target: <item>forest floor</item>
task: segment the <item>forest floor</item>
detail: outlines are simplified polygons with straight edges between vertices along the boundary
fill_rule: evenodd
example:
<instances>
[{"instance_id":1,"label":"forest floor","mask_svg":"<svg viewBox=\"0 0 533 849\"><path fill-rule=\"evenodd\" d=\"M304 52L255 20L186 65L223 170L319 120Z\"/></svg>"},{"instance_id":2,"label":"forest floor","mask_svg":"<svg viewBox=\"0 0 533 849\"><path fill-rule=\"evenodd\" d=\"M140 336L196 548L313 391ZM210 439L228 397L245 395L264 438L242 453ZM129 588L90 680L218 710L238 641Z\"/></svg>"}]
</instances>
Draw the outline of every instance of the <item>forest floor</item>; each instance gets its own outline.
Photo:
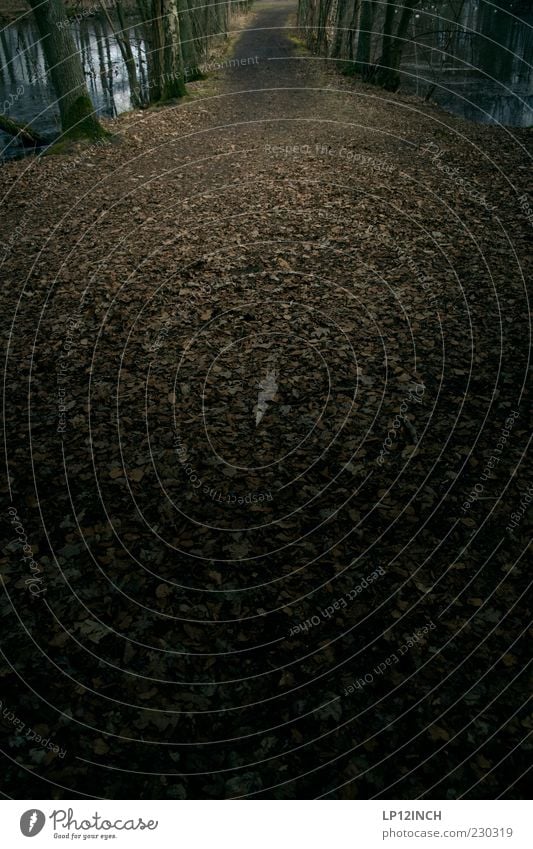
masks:
<instances>
[{"instance_id":1,"label":"forest floor","mask_svg":"<svg viewBox=\"0 0 533 849\"><path fill-rule=\"evenodd\" d=\"M2 564L6 632L1 722L7 737L3 792L18 798L226 798L244 796L284 798L484 798L521 796L529 755L522 743L532 722L526 706L526 551L532 520L521 507L531 478L523 455L532 431L526 384L529 365L530 315L525 285L530 269L531 224L522 195L531 197L531 131L471 125L411 96L391 95L339 74L334 64L306 53L290 25L293 4L260 2L233 49L240 61L191 86L192 98L175 106L127 114L107 124L121 143L6 164L1 168L3 331L8 347L5 383L8 480L7 548Z\"/></svg>"}]
</instances>

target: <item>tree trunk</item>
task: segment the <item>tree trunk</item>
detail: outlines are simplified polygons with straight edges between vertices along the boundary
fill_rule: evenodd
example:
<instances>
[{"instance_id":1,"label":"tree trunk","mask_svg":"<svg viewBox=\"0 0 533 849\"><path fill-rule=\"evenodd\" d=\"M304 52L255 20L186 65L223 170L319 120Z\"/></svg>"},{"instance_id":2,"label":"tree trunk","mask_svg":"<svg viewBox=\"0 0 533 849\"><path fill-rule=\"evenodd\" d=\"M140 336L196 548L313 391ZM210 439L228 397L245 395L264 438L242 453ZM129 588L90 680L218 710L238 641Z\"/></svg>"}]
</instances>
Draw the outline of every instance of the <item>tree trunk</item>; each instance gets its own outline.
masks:
<instances>
[{"instance_id":1,"label":"tree trunk","mask_svg":"<svg viewBox=\"0 0 533 849\"><path fill-rule=\"evenodd\" d=\"M347 59L351 61L355 60L356 50L356 45L358 42L359 33L358 28L358 24L360 16L360 4L359 0L352 0L353 4L352 13L350 21L346 31L346 42L344 51Z\"/></svg>"},{"instance_id":2,"label":"tree trunk","mask_svg":"<svg viewBox=\"0 0 533 849\"><path fill-rule=\"evenodd\" d=\"M327 52L327 37L329 20L332 4L332 0L319 0L318 11L318 19L316 49L319 52Z\"/></svg>"},{"instance_id":3,"label":"tree trunk","mask_svg":"<svg viewBox=\"0 0 533 849\"><path fill-rule=\"evenodd\" d=\"M344 34L346 23L347 13L349 0L337 0L335 31L330 55L334 58L343 58L343 52Z\"/></svg>"},{"instance_id":4,"label":"tree trunk","mask_svg":"<svg viewBox=\"0 0 533 849\"><path fill-rule=\"evenodd\" d=\"M132 105L136 107L141 107L142 103L141 90L138 81L135 62L127 29L125 23L121 5L117 0L116 5L116 9L121 31L117 32L111 17L103 0L99 0L101 8L112 31L117 41L127 72Z\"/></svg>"},{"instance_id":5,"label":"tree trunk","mask_svg":"<svg viewBox=\"0 0 533 849\"><path fill-rule=\"evenodd\" d=\"M385 15L383 27L382 50L382 55L387 55L390 49L390 47L393 41L393 35L392 35L394 26L395 14L397 10L397 4L392 0L387 0L385 11Z\"/></svg>"},{"instance_id":6,"label":"tree trunk","mask_svg":"<svg viewBox=\"0 0 533 849\"><path fill-rule=\"evenodd\" d=\"M152 0L152 44L154 67L154 85L152 89L151 101L164 101L183 96L186 92L183 77L183 66L180 39L180 25L177 6L175 0Z\"/></svg>"},{"instance_id":7,"label":"tree trunk","mask_svg":"<svg viewBox=\"0 0 533 849\"><path fill-rule=\"evenodd\" d=\"M2 44L4 54L5 64L6 69L7 67L8 74L13 85L16 85L16 76L14 72L13 62L13 58L11 54L5 34L5 27L0 27L0 41Z\"/></svg>"},{"instance_id":8,"label":"tree trunk","mask_svg":"<svg viewBox=\"0 0 533 849\"><path fill-rule=\"evenodd\" d=\"M127 27L126 26L122 6L117 0L116 5L117 15L121 29L121 38L119 42L120 48L126 65L132 101L132 106L141 107L143 104L142 94L138 79L135 61Z\"/></svg>"},{"instance_id":9,"label":"tree trunk","mask_svg":"<svg viewBox=\"0 0 533 849\"><path fill-rule=\"evenodd\" d=\"M96 116L86 85L82 64L69 28L65 7L62 0L29 0L35 19L48 69L56 95L61 118L63 134L72 138L86 137L94 139L107 135Z\"/></svg>"},{"instance_id":10,"label":"tree trunk","mask_svg":"<svg viewBox=\"0 0 533 849\"><path fill-rule=\"evenodd\" d=\"M142 22L142 27L145 46L146 78L145 82L148 92L151 92L152 84L155 78L153 46L152 44L153 32L153 26L151 20L151 7L150 0L136 0L137 11ZM148 93L149 102L152 98Z\"/></svg>"},{"instance_id":11,"label":"tree trunk","mask_svg":"<svg viewBox=\"0 0 533 849\"><path fill-rule=\"evenodd\" d=\"M198 67L198 61L196 39L193 29L192 10L192 0L184 0L184 10L180 19L182 38L182 49L184 66L185 70L184 74L185 82L192 81L201 77L201 73Z\"/></svg>"}]
</instances>

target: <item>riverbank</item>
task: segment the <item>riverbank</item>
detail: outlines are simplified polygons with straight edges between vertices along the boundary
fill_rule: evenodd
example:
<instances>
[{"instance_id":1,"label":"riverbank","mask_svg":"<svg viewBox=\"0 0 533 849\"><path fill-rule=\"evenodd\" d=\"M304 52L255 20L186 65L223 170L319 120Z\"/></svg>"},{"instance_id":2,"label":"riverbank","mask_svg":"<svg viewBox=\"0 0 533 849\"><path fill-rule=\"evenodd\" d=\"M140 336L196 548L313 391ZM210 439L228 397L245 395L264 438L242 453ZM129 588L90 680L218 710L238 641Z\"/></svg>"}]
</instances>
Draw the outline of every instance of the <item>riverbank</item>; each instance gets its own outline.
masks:
<instances>
[{"instance_id":1,"label":"riverbank","mask_svg":"<svg viewBox=\"0 0 533 849\"><path fill-rule=\"evenodd\" d=\"M529 757L524 748L527 688L521 673L528 659L522 597L530 581L524 555L533 527L524 505L529 476L524 459L532 427L527 391L531 333L527 282L531 276L531 226L523 196L531 198L531 132L473 125L401 93L393 95L339 75L331 64L303 51L288 23L295 7L279 0L261 4L234 46L234 60L191 86L191 98L172 106L128 113L105 123L119 144L75 147L68 155L8 163L0 169L2 212L3 335L7 345L5 440L10 499L42 578L42 597L31 597L20 574L18 542L4 561L6 657L18 660L5 674L7 692L53 732L65 758L27 749L11 736L5 788L24 788L24 798L40 798L46 778L57 797L154 798L520 798ZM26 623L42 651L26 638L19 621Z\"/></svg>"},{"instance_id":2,"label":"riverbank","mask_svg":"<svg viewBox=\"0 0 533 849\"><path fill-rule=\"evenodd\" d=\"M54 93L50 85L45 62L37 35L30 22L6 28L2 36L2 49L5 57L11 57L6 66L6 73L0 80L0 143L3 147L0 160L21 158L31 153L12 137L11 132L17 125L28 125L41 138L51 141L59 136L59 118ZM83 69L94 107L100 117L120 115L131 108L130 83L110 25L100 16L98 21L86 15L93 15L95 4L85 6L85 12L76 11L71 17L73 35L83 46L81 53ZM234 9L231 15L231 33L213 33L203 46L203 52L198 58L200 73L207 74L223 67L226 61L231 65L235 61L229 56L234 42L247 21L247 13ZM137 58L138 95L142 92L147 101L153 82L145 59L146 45L143 27L132 23L130 34L132 48ZM190 84L198 72L198 68L184 65L185 82Z\"/></svg>"}]
</instances>

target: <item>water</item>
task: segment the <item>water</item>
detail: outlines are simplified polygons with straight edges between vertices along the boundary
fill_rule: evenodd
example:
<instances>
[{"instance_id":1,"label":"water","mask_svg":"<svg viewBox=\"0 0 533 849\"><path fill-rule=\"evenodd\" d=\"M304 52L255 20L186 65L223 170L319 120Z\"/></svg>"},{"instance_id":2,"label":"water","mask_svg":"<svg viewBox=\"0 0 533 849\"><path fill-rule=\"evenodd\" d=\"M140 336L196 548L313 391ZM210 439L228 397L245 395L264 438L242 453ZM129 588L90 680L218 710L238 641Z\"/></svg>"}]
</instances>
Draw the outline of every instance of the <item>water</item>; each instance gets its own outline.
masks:
<instances>
[{"instance_id":1,"label":"water","mask_svg":"<svg viewBox=\"0 0 533 849\"><path fill-rule=\"evenodd\" d=\"M54 137L60 133L59 111L55 103L55 96L46 76L44 59L36 28L29 17L25 20L5 28L0 35L0 113L21 123L31 123L33 128L47 136ZM81 57L89 91L98 114L112 117L132 107L126 70L117 42L108 24L104 19L95 16L72 24L72 31ZM145 44L140 28L133 27L129 32L132 48L136 61L140 85L146 87L147 83ZM21 147L0 131L0 157L9 158L21 154Z\"/></svg>"},{"instance_id":2,"label":"water","mask_svg":"<svg viewBox=\"0 0 533 849\"><path fill-rule=\"evenodd\" d=\"M530 2L507 4L515 9L514 15L496 6L493 2L464 2L459 15L454 14L453 6L458 9L460 3L422 6L412 20L411 38L414 42L406 47L402 66L406 88L424 97L431 90L431 99L446 109L470 120L482 123L521 127L533 126L533 13ZM521 10L523 15L519 20L516 16Z\"/></svg>"}]
</instances>

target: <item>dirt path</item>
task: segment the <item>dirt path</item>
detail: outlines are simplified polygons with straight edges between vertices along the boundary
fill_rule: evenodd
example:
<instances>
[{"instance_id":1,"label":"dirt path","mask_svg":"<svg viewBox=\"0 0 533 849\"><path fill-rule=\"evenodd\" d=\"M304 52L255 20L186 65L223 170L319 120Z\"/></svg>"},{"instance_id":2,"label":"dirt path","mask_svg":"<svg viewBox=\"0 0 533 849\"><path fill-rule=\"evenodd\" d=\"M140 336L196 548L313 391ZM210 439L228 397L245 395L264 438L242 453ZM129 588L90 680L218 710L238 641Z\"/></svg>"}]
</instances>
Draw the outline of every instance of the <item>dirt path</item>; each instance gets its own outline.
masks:
<instances>
[{"instance_id":1,"label":"dirt path","mask_svg":"<svg viewBox=\"0 0 533 849\"><path fill-rule=\"evenodd\" d=\"M528 191L527 132L473 126L404 95L390 96L347 79L297 45L288 24L292 4L259 2L249 29L237 40L234 56L243 61L190 88L199 96L183 105L124 116L112 125L122 144L1 168L5 337L9 346L6 372L8 500L16 510L37 566L21 563L20 542L10 542L3 565L9 633L4 651L17 670L5 676L14 710L66 750L66 756L33 748L10 728L6 794L23 796L226 797L255 794L271 797L426 797L520 795L526 755L513 750L524 736L523 551L531 526L526 515L509 531L529 480L523 457L531 426L524 391L530 336L525 284L530 229L518 198Z\"/></svg>"}]
</instances>

